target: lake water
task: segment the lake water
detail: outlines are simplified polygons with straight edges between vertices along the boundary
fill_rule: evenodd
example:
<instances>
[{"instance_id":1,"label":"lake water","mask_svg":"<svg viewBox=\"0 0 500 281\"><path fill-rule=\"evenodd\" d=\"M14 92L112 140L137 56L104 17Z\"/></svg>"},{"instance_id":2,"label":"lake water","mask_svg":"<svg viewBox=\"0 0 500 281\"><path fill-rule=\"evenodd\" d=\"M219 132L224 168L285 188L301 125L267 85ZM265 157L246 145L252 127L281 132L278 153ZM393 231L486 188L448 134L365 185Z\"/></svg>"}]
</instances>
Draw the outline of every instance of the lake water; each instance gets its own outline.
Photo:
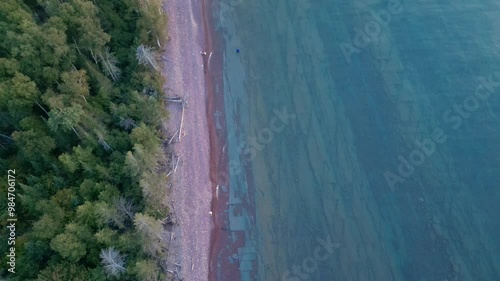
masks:
<instances>
[{"instance_id":1,"label":"lake water","mask_svg":"<svg viewBox=\"0 0 500 281\"><path fill-rule=\"evenodd\" d=\"M228 234L242 232L246 240L238 255L231 257L231 262L240 263L241 280L396 281L425 281L500 280L500 76L500 2L493 0L425 0L415 1L381 0L344 1L333 0L217 0L214 15L217 31L224 39L224 94L229 158L231 167L231 219Z\"/></svg>"}]
</instances>

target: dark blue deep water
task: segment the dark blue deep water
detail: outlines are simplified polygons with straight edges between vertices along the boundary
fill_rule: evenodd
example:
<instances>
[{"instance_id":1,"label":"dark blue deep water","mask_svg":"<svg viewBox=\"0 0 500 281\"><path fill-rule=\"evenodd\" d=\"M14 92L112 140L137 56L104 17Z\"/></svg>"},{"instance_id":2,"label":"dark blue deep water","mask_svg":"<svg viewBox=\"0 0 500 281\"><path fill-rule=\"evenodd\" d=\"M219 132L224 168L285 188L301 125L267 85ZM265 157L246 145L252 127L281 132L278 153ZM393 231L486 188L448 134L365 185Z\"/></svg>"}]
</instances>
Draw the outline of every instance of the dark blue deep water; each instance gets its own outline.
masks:
<instances>
[{"instance_id":1,"label":"dark blue deep water","mask_svg":"<svg viewBox=\"0 0 500 281\"><path fill-rule=\"evenodd\" d=\"M423 0L411 1L389 0L218 0L214 14L218 31L224 39L224 89L228 135L228 154L234 166L242 165L251 171L251 177L237 169L232 170L230 191L255 207L255 212L248 210L233 215L246 218L233 220L230 230L247 232L246 246L256 251L248 264L241 255L234 259L242 263L241 274L243 280L282 281L316 280L321 281L496 281L500 279L500 2L496 0Z\"/></svg>"}]
</instances>

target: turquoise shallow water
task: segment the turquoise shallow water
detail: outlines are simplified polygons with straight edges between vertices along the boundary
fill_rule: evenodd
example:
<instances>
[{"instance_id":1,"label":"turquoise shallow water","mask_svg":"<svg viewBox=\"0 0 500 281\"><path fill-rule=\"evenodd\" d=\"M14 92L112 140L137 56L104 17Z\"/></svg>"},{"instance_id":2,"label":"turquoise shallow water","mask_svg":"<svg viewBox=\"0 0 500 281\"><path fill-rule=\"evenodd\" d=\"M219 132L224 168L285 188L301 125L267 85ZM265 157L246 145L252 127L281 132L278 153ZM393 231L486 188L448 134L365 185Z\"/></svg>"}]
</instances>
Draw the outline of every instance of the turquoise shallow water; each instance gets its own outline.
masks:
<instances>
[{"instance_id":1,"label":"turquoise shallow water","mask_svg":"<svg viewBox=\"0 0 500 281\"><path fill-rule=\"evenodd\" d=\"M234 167L242 165L252 172L251 178L237 168L232 169L231 190L235 198L243 198L256 209L239 211L230 229L247 233L246 247L256 250L253 268L258 275L249 274L253 264L245 263L240 277L245 280L407 280L424 281L500 280L500 95L500 2L492 0L424 1L371 0L357 1L317 0L219 0L215 16L217 29L225 41L224 70L224 90L228 131L228 153Z\"/></svg>"}]
</instances>

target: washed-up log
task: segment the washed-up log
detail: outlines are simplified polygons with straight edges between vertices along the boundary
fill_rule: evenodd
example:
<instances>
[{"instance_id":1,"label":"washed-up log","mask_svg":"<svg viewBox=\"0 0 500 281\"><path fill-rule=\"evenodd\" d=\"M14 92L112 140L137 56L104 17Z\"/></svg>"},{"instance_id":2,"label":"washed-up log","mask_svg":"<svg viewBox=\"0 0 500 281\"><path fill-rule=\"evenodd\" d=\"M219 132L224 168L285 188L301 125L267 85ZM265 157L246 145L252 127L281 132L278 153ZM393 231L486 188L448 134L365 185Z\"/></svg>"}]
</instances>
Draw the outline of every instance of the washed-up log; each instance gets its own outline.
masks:
<instances>
[{"instance_id":1,"label":"washed-up log","mask_svg":"<svg viewBox=\"0 0 500 281\"><path fill-rule=\"evenodd\" d=\"M181 139L182 132L183 122L184 116L185 104L186 103L182 102L182 107L181 118L180 129L179 127L178 141L182 140Z\"/></svg>"}]
</instances>

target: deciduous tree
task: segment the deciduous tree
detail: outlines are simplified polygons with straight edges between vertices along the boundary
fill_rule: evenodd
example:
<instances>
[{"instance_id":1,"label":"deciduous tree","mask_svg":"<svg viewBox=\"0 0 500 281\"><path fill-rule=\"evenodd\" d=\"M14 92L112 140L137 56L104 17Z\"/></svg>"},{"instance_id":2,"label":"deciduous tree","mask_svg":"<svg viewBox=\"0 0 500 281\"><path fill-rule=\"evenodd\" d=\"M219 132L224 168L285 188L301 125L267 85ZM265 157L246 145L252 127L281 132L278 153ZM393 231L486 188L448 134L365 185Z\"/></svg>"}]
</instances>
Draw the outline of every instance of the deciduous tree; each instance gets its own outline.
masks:
<instances>
[{"instance_id":1,"label":"deciduous tree","mask_svg":"<svg viewBox=\"0 0 500 281\"><path fill-rule=\"evenodd\" d=\"M137 261L134 268L137 276L141 281L158 281L163 280L161 274L161 270L158 266L156 261L155 260L147 259L148 260L143 260Z\"/></svg>"},{"instance_id":2,"label":"deciduous tree","mask_svg":"<svg viewBox=\"0 0 500 281\"><path fill-rule=\"evenodd\" d=\"M162 242L164 232L163 227L160 221L148 215L140 213L135 214L134 224L139 235L140 235L143 248L150 256L157 257L163 255L165 250L164 245Z\"/></svg>"}]
</instances>

